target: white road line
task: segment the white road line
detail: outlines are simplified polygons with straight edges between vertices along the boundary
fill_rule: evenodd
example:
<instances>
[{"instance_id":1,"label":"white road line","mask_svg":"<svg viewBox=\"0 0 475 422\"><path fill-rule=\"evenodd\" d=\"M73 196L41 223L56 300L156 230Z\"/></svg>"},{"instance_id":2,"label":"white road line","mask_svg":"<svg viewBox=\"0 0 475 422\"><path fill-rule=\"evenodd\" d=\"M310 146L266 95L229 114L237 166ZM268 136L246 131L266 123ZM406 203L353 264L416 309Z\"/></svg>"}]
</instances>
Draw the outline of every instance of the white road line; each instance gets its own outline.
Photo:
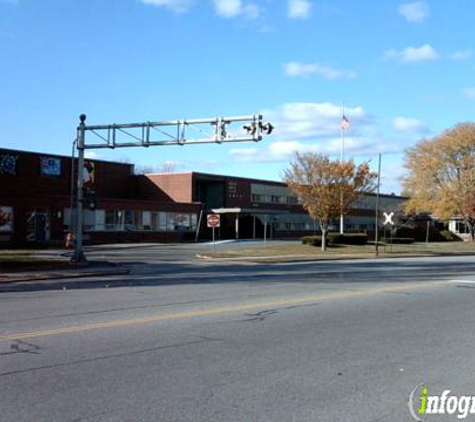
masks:
<instances>
[{"instance_id":1,"label":"white road line","mask_svg":"<svg viewBox=\"0 0 475 422\"><path fill-rule=\"evenodd\" d=\"M449 282L459 284L475 284L475 280L449 280Z\"/></svg>"}]
</instances>

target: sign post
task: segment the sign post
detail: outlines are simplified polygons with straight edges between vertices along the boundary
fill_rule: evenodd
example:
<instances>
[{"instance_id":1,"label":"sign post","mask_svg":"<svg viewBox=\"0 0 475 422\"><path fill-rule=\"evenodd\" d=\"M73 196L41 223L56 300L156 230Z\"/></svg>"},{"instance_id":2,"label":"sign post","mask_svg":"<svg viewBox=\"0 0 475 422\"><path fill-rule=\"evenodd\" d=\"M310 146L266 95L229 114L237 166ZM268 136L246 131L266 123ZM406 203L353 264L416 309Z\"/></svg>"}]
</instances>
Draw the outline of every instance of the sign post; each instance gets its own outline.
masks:
<instances>
[{"instance_id":1,"label":"sign post","mask_svg":"<svg viewBox=\"0 0 475 422\"><path fill-rule=\"evenodd\" d=\"M383 226L386 228L387 225L392 226L396 225L393 219L393 218L395 214L394 212L383 212L384 219ZM392 254L393 249L392 248L392 232L390 228L390 249Z\"/></svg>"},{"instance_id":2,"label":"sign post","mask_svg":"<svg viewBox=\"0 0 475 422\"><path fill-rule=\"evenodd\" d=\"M220 228L220 215L218 214L208 214L207 217L207 227L212 229L213 250L213 255L215 252L215 229L216 227Z\"/></svg>"}]
</instances>

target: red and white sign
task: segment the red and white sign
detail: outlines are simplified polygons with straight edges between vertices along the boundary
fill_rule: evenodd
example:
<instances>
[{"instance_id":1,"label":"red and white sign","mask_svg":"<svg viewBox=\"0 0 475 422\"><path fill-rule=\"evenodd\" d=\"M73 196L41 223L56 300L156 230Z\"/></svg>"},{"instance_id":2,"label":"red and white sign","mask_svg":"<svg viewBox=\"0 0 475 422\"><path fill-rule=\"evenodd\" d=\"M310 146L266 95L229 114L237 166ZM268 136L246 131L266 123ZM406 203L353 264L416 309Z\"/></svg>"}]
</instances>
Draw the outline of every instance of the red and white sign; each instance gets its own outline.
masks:
<instances>
[{"instance_id":1,"label":"red and white sign","mask_svg":"<svg viewBox=\"0 0 475 422\"><path fill-rule=\"evenodd\" d=\"M208 214L207 217L207 227L209 228L213 228L220 227L220 215L218 214Z\"/></svg>"}]
</instances>

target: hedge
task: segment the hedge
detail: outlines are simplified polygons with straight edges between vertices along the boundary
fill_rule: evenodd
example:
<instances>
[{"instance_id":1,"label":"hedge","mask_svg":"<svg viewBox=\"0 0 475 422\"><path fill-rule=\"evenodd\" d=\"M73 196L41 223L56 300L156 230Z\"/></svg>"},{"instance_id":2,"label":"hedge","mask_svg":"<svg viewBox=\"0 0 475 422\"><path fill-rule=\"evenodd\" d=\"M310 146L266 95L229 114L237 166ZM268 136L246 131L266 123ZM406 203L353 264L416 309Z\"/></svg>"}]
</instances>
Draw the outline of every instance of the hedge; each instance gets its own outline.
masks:
<instances>
[{"instance_id":1,"label":"hedge","mask_svg":"<svg viewBox=\"0 0 475 422\"><path fill-rule=\"evenodd\" d=\"M306 245L315 246L320 246L321 248L322 242L322 236L320 235L314 235L312 236L308 236L302 237L301 242L302 240L302 244ZM328 237L327 235L326 243L328 244Z\"/></svg>"},{"instance_id":2,"label":"hedge","mask_svg":"<svg viewBox=\"0 0 475 422\"><path fill-rule=\"evenodd\" d=\"M347 233L345 234L331 233L329 237L329 243L332 244L360 245L366 245L368 240L368 235L364 233Z\"/></svg>"},{"instance_id":3,"label":"hedge","mask_svg":"<svg viewBox=\"0 0 475 422\"><path fill-rule=\"evenodd\" d=\"M458 236L454 233L448 230L442 230L444 231L440 231L440 236L446 241L455 242L459 241L463 241L463 239Z\"/></svg>"},{"instance_id":4,"label":"hedge","mask_svg":"<svg viewBox=\"0 0 475 422\"><path fill-rule=\"evenodd\" d=\"M326 240L327 244L334 245L338 244L357 245L365 245L368 240L368 236L363 233L349 233L345 234L333 233L327 233ZM322 246L322 235L314 235L312 236L306 236L301 239L302 243L313 246Z\"/></svg>"},{"instance_id":5,"label":"hedge","mask_svg":"<svg viewBox=\"0 0 475 422\"><path fill-rule=\"evenodd\" d=\"M406 238L414 238L418 242L425 242L427 239L427 231L426 227L419 226L412 228L407 228L407 227L398 229L395 237ZM447 230L440 230L436 227L430 226L429 233L429 242L435 242L458 241L464 240L453 233Z\"/></svg>"}]
</instances>

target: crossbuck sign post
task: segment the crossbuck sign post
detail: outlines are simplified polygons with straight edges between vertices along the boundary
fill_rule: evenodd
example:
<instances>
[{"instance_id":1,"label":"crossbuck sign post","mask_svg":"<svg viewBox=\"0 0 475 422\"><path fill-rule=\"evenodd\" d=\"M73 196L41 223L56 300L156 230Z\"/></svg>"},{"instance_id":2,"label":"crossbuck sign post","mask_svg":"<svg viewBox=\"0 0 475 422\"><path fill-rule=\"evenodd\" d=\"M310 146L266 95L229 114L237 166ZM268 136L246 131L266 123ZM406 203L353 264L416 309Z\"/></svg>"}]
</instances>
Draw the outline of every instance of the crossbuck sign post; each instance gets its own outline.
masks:
<instances>
[{"instance_id":1,"label":"crossbuck sign post","mask_svg":"<svg viewBox=\"0 0 475 422\"><path fill-rule=\"evenodd\" d=\"M78 155L76 220L74 237L75 241L74 252L71 259L72 263L88 262L83 252L83 236L84 216L83 212L84 192L84 154L86 149L111 149L129 147L144 147L176 145L181 146L195 144L201 144L233 142L261 141L264 135L270 135L274 127L269 123L264 123L262 115L255 115L167 121L100 125L90 126L86 125L86 115L82 113L77 131L77 145ZM244 124L240 129L245 131L244 134L233 132L231 126L234 123ZM86 143L86 132L95 136L96 143ZM194 133L189 137L190 132Z\"/></svg>"},{"instance_id":2,"label":"crossbuck sign post","mask_svg":"<svg viewBox=\"0 0 475 422\"><path fill-rule=\"evenodd\" d=\"M394 214L394 212L386 213L388 212L383 212L384 219L383 225L388 225L388 224L392 226L395 224L393 220Z\"/></svg>"}]
</instances>

